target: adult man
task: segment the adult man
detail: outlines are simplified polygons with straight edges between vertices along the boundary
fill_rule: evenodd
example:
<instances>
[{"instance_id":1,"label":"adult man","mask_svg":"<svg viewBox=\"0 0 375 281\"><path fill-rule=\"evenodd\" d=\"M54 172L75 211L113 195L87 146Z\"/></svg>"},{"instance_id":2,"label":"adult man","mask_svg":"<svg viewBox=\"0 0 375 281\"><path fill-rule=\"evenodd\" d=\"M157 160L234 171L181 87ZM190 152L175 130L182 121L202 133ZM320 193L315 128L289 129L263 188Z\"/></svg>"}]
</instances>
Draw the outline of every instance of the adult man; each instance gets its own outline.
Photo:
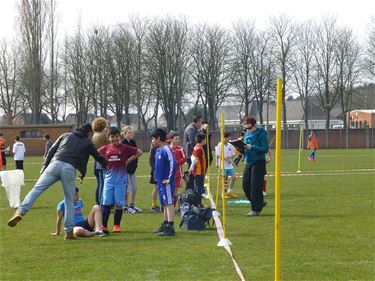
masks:
<instances>
[{"instance_id":1,"label":"adult man","mask_svg":"<svg viewBox=\"0 0 375 281\"><path fill-rule=\"evenodd\" d=\"M43 139L45 142L45 152L43 156L45 160L45 157L46 159L49 150L53 144L51 140L50 139L50 135L46 134L45 134L43 138Z\"/></svg>"},{"instance_id":2,"label":"adult man","mask_svg":"<svg viewBox=\"0 0 375 281\"><path fill-rule=\"evenodd\" d=\"M202 118L199 116L193 116L193 120L192 123L187 126L184 132L183 143L183 147L186 153L187 163L188 163L188 167L191 167L191 157L195 146L197 142L196 141L196 136L198 132L199 129L201 129L202 123ZM194 180L193 175L190 175L190 179L188 180L186 185L186 189L193 188L194 186Z\"/></svg>"},{"instance_id":3,"label":"adult man","mask_svg":"<svg viewBox=\"0 0 375 281\"><path fill-rule=\"evenodd\" d=\"M105 167L107 163L105 159L97 150L89 138L92 134L92 128L90 124L86 123L72 133L66 133L60 136L50 149L45 160L42 170L42 174L31 191L27 195L12 217L8 222L8 226L14 227L31 208L39 196L53 184L60 180L62 182L65 204L65 218L64 222L65 240L74 239L73 231L74 223L74 199L76 175L76 168L81 174L81 180L85 176L87 167L88 158L91 155Z\"/></svg>"},{"instance_id":4,"label":"adult man","mask_svg":"<svg viewBox=\"0 0 375 281\"><path fill-rule=\"evenodd\" d=\"M245 165L243 175L243 189L247 198L251 203L251 210L246 216L259 216L262 209L266 204L263 197L263 183L266 172L266 168L265 153L268 153L269 146L267 134L264 128L256 126L256 119L252 117L247 117L244 121L244 128L247 130L245 136Z\"/></svg>"}]
</instances>

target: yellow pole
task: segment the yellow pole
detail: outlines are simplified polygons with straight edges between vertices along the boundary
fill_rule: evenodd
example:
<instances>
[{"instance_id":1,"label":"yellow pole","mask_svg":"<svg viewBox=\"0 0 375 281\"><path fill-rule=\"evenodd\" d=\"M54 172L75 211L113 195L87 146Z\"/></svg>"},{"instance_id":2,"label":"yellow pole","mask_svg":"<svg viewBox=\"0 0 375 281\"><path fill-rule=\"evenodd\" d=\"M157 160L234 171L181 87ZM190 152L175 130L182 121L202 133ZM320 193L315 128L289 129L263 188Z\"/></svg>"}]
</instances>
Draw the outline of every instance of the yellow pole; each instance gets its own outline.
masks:
<instances>
[{"instance_id":1,"label":"yellow pole","mask_svg":"<svg viewBox=\"0 0 375 281\"><path fill-rule=\"evenodd\" d=\"M222 190L221 194L222 198L223 218L223 225L224 239L227 239L226 219L226 207L225 196L224 177L224 114L222 111L221 120L221 138L220 144L221 142L220 151L220 157L221 177L221 182Z\"/></svg>"},{"instance_id":2,"label":"yellow pole","mask_svg":"<svg viewBox=\"0 0 375 281\"><path fill-rule=\"evenodd\" d=\"M303 129L301 125L300 128L300 133L299 148L298 163L297 173L300 173L301 172L300 167L301 160L302 144L302 139Z\"/></svg>"},{"instance_id":3,"label":"yellow pole","mask_svg":"<svg viewBox=\"0 0 375 281\"><path fill-rule=\"evenodd\" d=\"M281 145L281 129L282 107L282 80L278 78L277 85L277 95L276 118L276 141L275 162L276 160L275 167L275 281L280 281L280 264L281 266L280 257L280 175Z\"/></svg>"},{"instance_id":4,"label":"yellow pole","mask_svg":"<svg viewBox=\"0 0 375 281\"><path fill-rule=\"evenodd\" d=\"M207 181L207 194L210 198L211 195L210 186L210 153L209 148L210 150L209 136L208 138L209 133L209 129L207 126L206 133L206 138L207 156L208 159L207 164L207 171L206 175Z\"/></svg>"},{"instance_id":5,"label":"yellow pole","mask_svg":"<svg viewBox=\"0 0 375 281\"><path fill-rule=\"evenodd\" d=\"M217 180L216 195L215 203L216 205L216 211L218 208L218 202L219 194L220 178L220 164L217 169Z\"/></svg>"}]
</instances>

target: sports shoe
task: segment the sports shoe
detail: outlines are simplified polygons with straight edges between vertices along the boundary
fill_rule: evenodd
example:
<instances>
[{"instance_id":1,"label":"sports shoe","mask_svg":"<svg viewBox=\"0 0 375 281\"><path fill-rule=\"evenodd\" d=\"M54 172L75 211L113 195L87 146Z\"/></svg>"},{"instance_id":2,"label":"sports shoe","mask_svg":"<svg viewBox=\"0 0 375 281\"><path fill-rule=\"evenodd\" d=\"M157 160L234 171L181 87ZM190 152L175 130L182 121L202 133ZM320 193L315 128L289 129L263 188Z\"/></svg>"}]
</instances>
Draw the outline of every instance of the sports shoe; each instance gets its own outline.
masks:
<instances>
[{"instance_id":1,"label":"sports shoe","mask_svg":"<svg viewBox=\"0 0 375 281\"><path fill-rule=\"evenodd\" d=\"M310 157L308 157L309 162L310 161L312 161L314 160Z\"/></svg>"},{"instance_id":2,"label":"sports shoe","mask_svg":"<svg viewBox=\"0 0 375 281\"><path fill-rule=\"evenodd\" d=\"M261 214L258 212L252 211L248 213L247 212L246 216L251 217L255 216L259 216Z\"/></svg>"},{"instance_id":3,"label":"sports shoe","mask_svg":"<svg viewBox=\"0 0 375 281\"><path fill-rule=\"evenodd\" d=\"M130 207L129 208L128 206L127 211L126 213L131 214L136 213L136 210L134 208Z\"/></svg>"},{"instance_id":4,"label":"sports shoe","mask_svg":"<svg viewBox=\"0 0 375 281\"><path fill-rule=\"evenodd\" d=\"M129 213L129 207L127 206L125 206L123 210L124 213Z\"/></svg>"},{"instance_id":5,"label":"sports shoe","mask_svg":"<svg viewBox=\"0 0 375 281\"><path fill-rule=\"evenodd\" d=\"M228 192L225 194L229 197L235 198L239 196L233 192Z\"/></svg>"},{"instance_id":6,"label":"sports shoe","mask_svg":"<svg viewBox=\"0 0 375 281\"><path fill-rule=\"evenodd\" d=\"M14 214L9 220L8 222L8 226L12 227L16 226L18 222L22 220L22 216L23 216L22 212L18 209L17 209Z\"/></svg>"},{"instance_id":7,"label":"sports shoe","mask_svg":"<svg viewBox=\"0 0 375 281\"><path fill-rule=\"evenodd\" d=\"M76 238L73 233L73 231L65 233L64 240L71 240L76 239Z\"/></svg>"},{"instance_id":8,"label":"sports shoe","mask_svg":"<svg viewBox=\"0 0 375 281\"><path fill-rule=\"evenodd\" d=\"M138 213L142 212L142 209L139 208L135 206L129 206L128 210L129 209L133 210L132 211L128 213Z\"/></svg>"},{"instance_id":9,"label":"sports shoe","mask_svg":"<svg viewBox=\"0 0 375 281\"><path fill-rule=\"evenodd\" d=\"M102 230L100 229L95 232L95 236L100 237L102 237L107 235L109 235Z\"/></svg>"},{"instance_id":10,"label":"sports shoe","mask_svg":"<svg viewBox=\"0 0 375 281\"><path fill-rule=\"evenodd\" d=\"M152 211L150 212L160 212L161 210L159 206L154 206L153 207L152 206L150 210Z\"/></svg>"},{"instance_id":11,"label":"sports shoe","mask_svg":"<svg viewBox=\"0 0 375 281\"><path fill-rule=\"evenodd\" d=\"M108 228L104 226L101 226L101 229L104 234L108 235L109 233Z\"/></svg>"},{"instance_id":12,"label":"sports shoe","mask_svg":"<svg viewBox=\"0 0 375 281\"><path fill-rule=\"evenodd\" d=\"M113 229L113 233L120 233L121 232L120 225L116 225L118 224L114 225Z\"/></svg>"},{"instance_id":13,"label":"sports shoe","mask_svg":"<svg viewBox=\"0 0 375 281\"><path fill-rule=\"evenodd\" d=\"M163 222L159 228L156 230L152 232L155 234L157 234L164 231L167 227L168 225Z\"/></svg>"},{"instance_id":14,"label":"sports shoe","mask_svg":"<svg viewBox=\"0 0 375 281\"><path fill-rule=\"evenodd\" d=\"M174 226L167 225L165 229L161 232L158 233L159 236L175 236L175 231L173 227Z\"/></svg>"}]
</instances>

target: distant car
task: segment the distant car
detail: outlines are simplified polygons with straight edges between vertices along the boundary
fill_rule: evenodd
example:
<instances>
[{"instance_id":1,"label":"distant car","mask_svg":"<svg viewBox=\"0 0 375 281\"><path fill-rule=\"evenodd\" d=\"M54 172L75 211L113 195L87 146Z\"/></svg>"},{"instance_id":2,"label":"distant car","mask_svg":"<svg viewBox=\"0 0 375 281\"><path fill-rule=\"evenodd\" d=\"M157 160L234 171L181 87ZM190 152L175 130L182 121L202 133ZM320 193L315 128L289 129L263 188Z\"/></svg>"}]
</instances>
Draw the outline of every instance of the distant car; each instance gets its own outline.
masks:
<instances>
[{"instance_id":1,"label":"distant car","mask_svg":"<svg viewBox=\"0 0 375 281\"><path fill-rule=\"evenodd\" d=\"M342 125L334 125L333 124L332 129L341 129L345 127Z\"/></svg>"}]
</instances>

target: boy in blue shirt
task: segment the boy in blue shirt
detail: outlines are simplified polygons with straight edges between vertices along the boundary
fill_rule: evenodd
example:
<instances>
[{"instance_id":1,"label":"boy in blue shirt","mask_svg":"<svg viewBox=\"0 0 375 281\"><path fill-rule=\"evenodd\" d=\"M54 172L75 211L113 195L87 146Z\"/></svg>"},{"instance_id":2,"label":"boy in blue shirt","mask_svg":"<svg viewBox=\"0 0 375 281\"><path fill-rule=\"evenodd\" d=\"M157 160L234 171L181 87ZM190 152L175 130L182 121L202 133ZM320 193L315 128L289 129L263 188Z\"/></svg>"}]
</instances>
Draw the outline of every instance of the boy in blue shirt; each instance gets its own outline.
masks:
<instances>
[{"instance_id":1,"label":"boy in blue shirt","mask_svg":"<svg viewBox=\"0 0 375 281\"><path fill-rule=\"evenodd\" d=\"M175 176L177 167L177 163L174 155L170 147L166 142L167 132L157 127L151 135L153 145L158 148L155 157L155 179L158 189L160 202L164 209L164 220L159 229L154 232L160 236L175 236L174 223L175 208L174 205L175 183Z\"/></svg>"},{"instance_id":2,"label":"boy in blue shirt","mask_svg":"<svg viewBox=\"0 0 375 281\"><path fill-rule=\"evenodd\" d=\"M94 205L86 220L82 213L83 206L83 202L79 195L79 190L76 186L76 191L74 197L74 222L73 235L76 237L86 237L101 236L105 236L105 234L100 228L102 221L102 214L101 209L99 205ZM57 215L55 232L50 234L53 236L59 236L60 234L62 221L65 214L65 203L63 199L57 206Z\"/></svg>"}]
</instances>

